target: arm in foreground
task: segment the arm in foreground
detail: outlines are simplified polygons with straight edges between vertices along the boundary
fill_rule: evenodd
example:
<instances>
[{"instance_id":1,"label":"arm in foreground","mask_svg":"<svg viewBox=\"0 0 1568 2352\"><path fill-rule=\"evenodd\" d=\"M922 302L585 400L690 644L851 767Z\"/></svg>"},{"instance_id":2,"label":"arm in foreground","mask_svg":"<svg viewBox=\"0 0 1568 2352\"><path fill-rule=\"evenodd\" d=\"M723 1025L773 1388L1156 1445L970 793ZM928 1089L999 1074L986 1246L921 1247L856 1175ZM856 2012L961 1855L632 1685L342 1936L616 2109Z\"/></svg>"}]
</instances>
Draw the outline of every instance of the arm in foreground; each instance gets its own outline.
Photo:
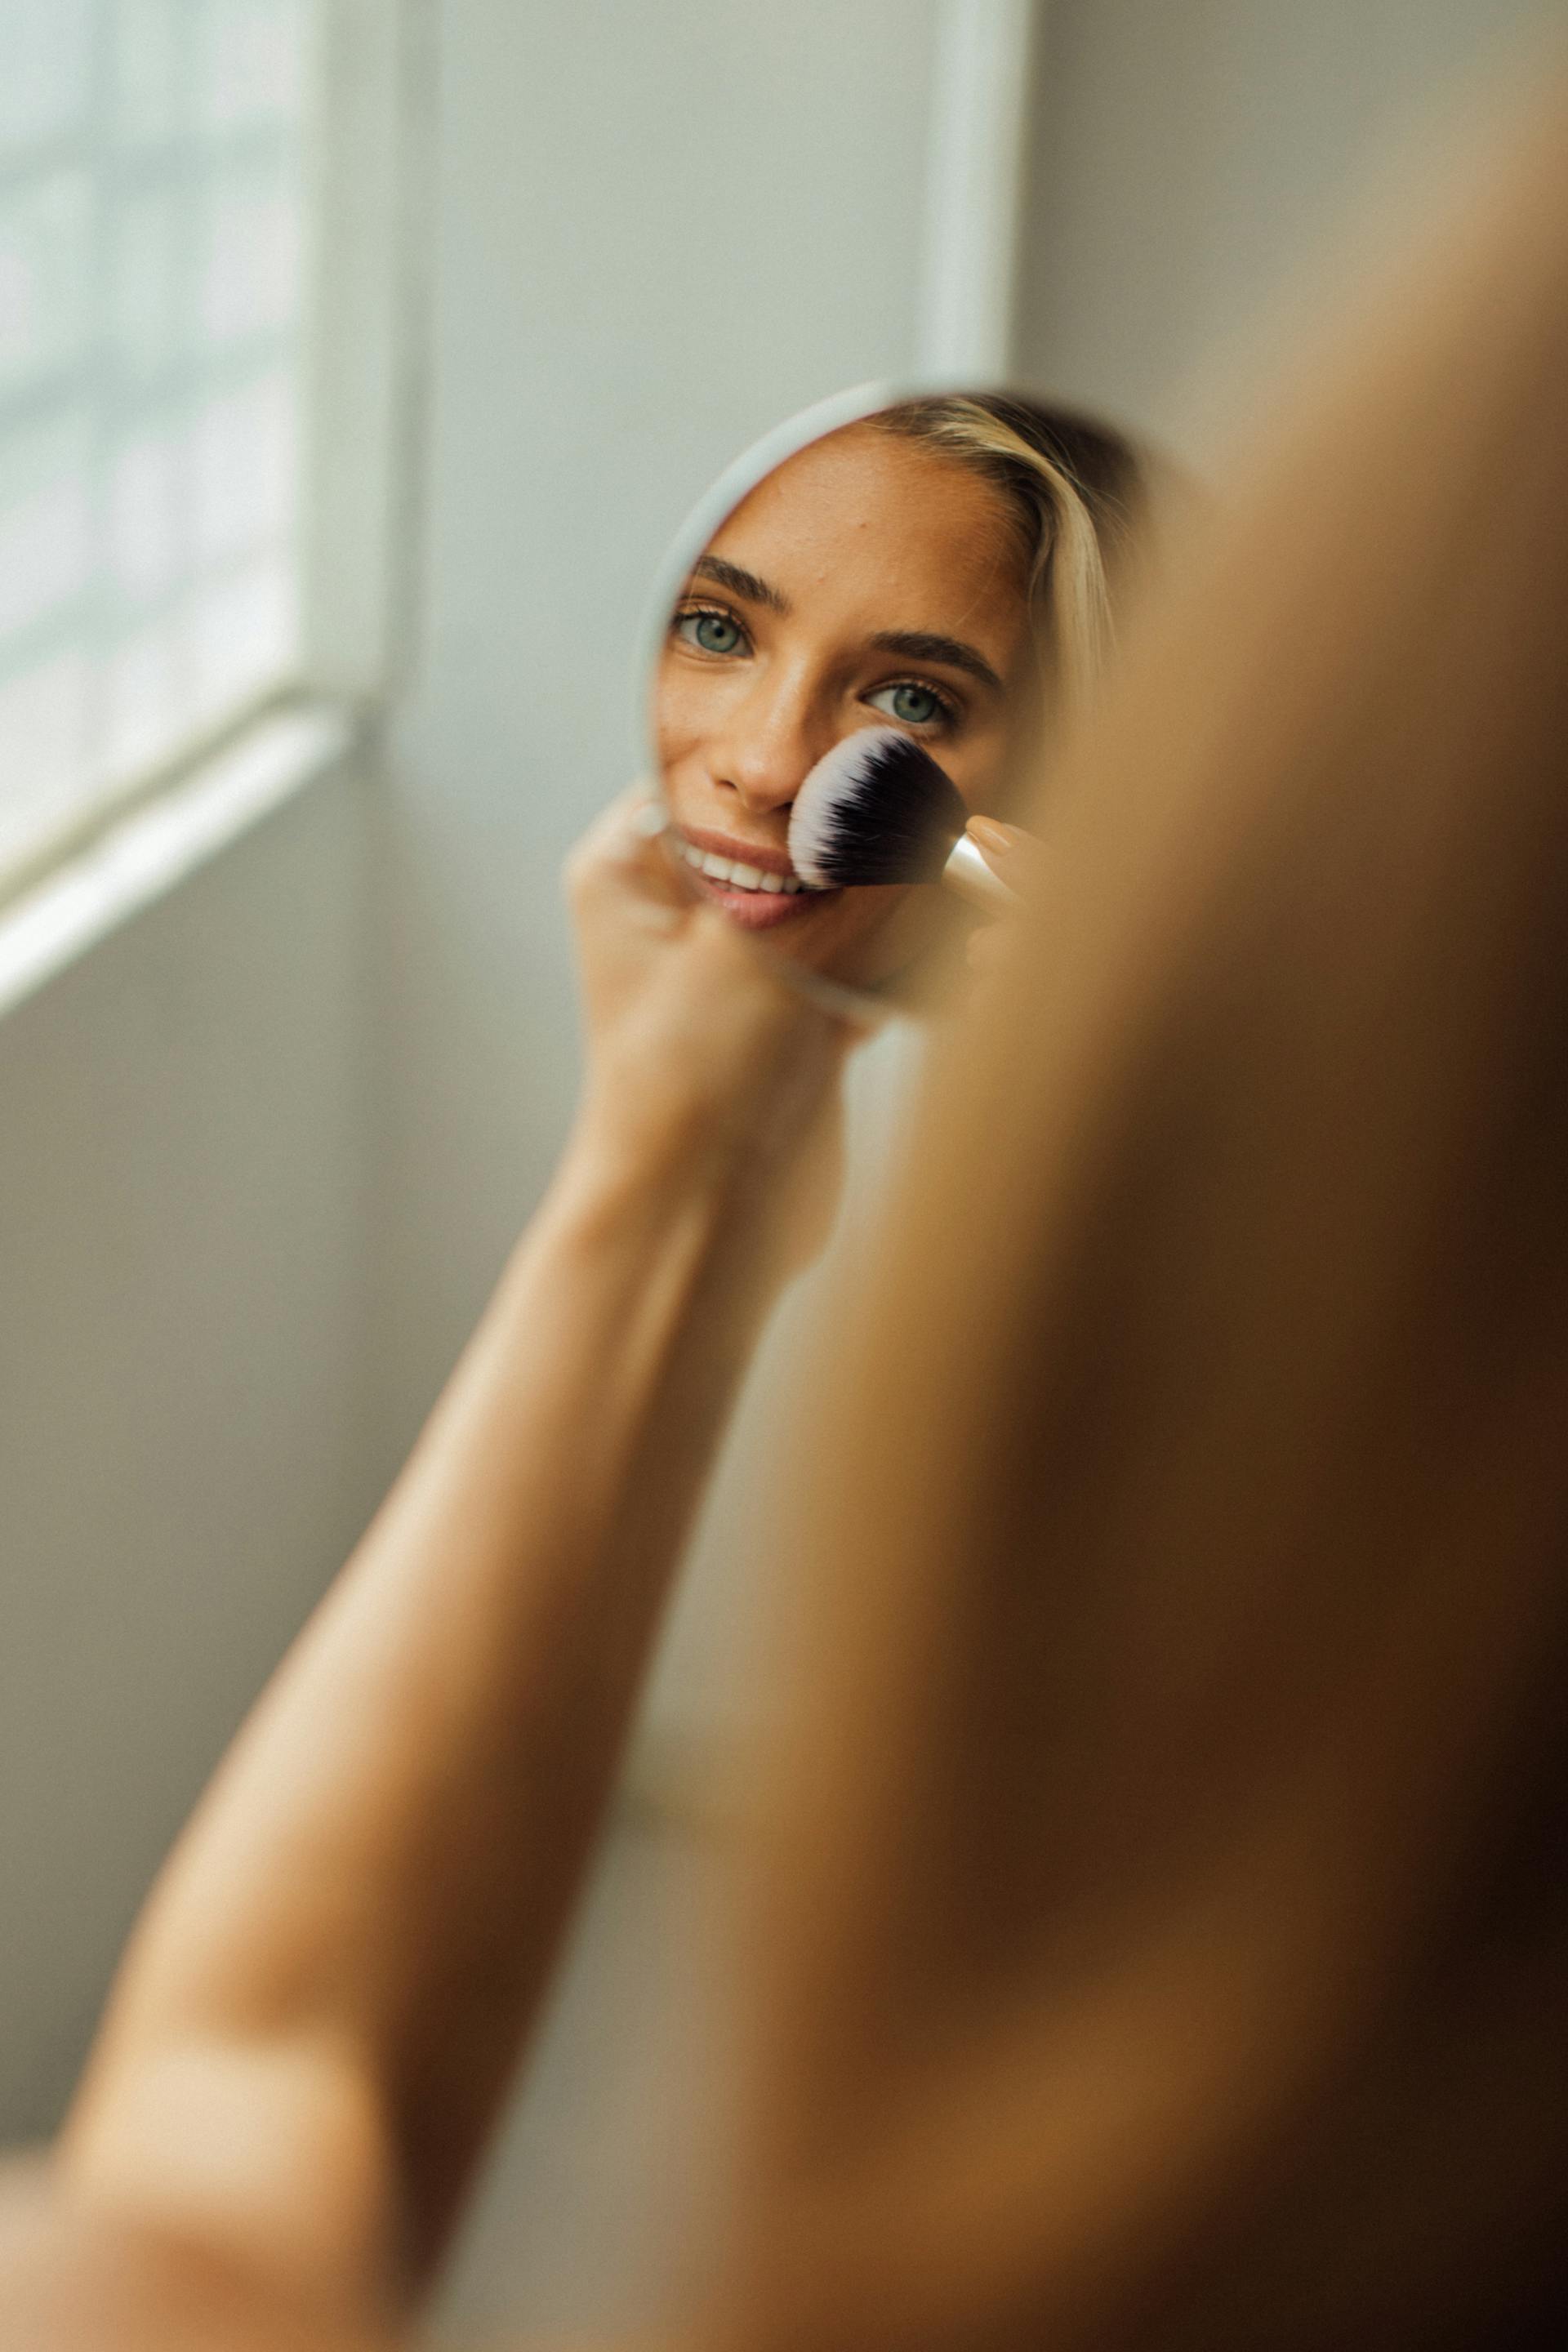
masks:
<instances>
[{"instance_id":1,"label":"arm in foreground","mask_svg":"<svg viewBox=\"0 0 1568 2352\"><path fill-rule=\"evenodd\" d=\"M723 2341L750 2352L1316 2352L1564 2341L1568 1928L1563 1683L1568 1673L1568 99L1561 86L1467 189L1435 254L1279 394L1266 451L1190 581L1135 639L1113 706L1055 761L1044 896L944 1039L894 1212L824 1344L802 1411L817 1441L786 1546L813 1576L816 1666L775 1803L779 1827L751 1926L758 2032L745 2209Z\"/></svg>"}]
</instances>

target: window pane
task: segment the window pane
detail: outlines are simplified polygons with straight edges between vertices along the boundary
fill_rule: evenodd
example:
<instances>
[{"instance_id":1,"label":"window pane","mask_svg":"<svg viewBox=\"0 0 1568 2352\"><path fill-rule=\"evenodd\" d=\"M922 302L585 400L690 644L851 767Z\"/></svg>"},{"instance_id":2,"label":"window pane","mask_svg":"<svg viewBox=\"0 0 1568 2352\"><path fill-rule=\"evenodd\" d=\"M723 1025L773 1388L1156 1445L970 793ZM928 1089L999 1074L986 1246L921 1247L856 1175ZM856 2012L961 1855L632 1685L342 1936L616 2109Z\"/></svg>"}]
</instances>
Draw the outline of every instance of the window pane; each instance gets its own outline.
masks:
<instances>
[{"instance_id":1,"label":"window pane","mask_svg":"<svg viewBox=\"0 0 1568 2352\"><path fill-rule=\"evenodd\" d=\"M301 63L305 55L303 11L299 0L199 0L195 100L199 127L220 135L242 127L298 118L303 100Z\"/></svg>"},{"instance_id":2,"label":"window pane","mask_svg":"<svg viewBox=\"0 0 1568 2352\"><path fill-rule=\"evenodd\" d=\"M210 719L221 716L224 708L249 698L293 657L297 628L296 594L292 574L278 561L264 558L200 589L192 614L193 696L197 711Z\"/></svg>"},{"instance_id":3,"label":"window pane","mask_svg":"<svg viewBox=\"0 0 1568 2352\"><path fill-rule=\"evenodd\" d=\"M111 133L118 146L128 151L171 144L179 138L183 125L185 75L180 53L186 16L185 0L111 0L109 16L110 91L109 107Z\"/></svg>"},{"instance_id":4,"label":"window pane","mask_svg":"<svg viewBox=\"0 0 1568 2352\"><path fill-rule=\"evenodd\" d=\"M87 413L79 411L53 424L14 434L0 450L0 667L12 667L22 653L16 642L85 597L91 585L93 567L93 523L91 507L92 432Z\"/></svg>"},{"instance_id":5,"label":"window pane","mask_svg":"<svg viewBox=\"0 0 1568 2352\"><path fill-rule=\"evenodd\" d=\"M92 184L86 173L66 172L29 180L9 192L0 187L0 398L45 374L81 365L88 345L93 246Z\"/></svg>"},{"instance_id":6,"label":"window pane","mask_svg":"<svg viewBox=\"0 0 1568 2352\"><path fill-rule=\"evenodd\" d=\"M128 779L153 767L184 730L191 699L185 685L188 666L184 655L185 630L181 616L165 614L142 629L127 632L112 647L104 672L102 710L105 760L110 776Z\"/></svg>"},{"instance_id":7,"label":"window pane","mask_svg":"<svg viewBox=\"0 0 1568 2352\"><path fill-rule=\"evenodd\" d=\"M17 152L42 146L84 130L90 112L94 0L7 0L0 16L0 162L9 163Z\"/></svg>"},{"instance_id":8,"label":"window pane","mask_svg":"<svg viewBox=\"0 0 1568 2352\"><path fill-rule=\"evenodd\" d=\"M291 530L298 466L295 384L291 376L279 371L210 403L199 413L192 436L193 532L197 561L205 567L221 565L286 541Z\"/></svg>"},{"instance_id":9,"label":"window pane","mask_svg":"<svg viewBox=\"0 0 1568 2352\"><path fill-rule=\"evenodd\" d=\"M280 168L214 173L210 177L200 237L197 307L198 331L208 349L284 331L298 314L300 296L300 220L299 201L290 176Z\"/></svg>"},{"instance_id":10,"label":"window pane","mask_svg":"<svg viewBox=\"0 0 1568 2352\"><path fill-rule=\"evenodd\" d=\"M113 602L122 614L167 601L185 572L187 533L184 529L186 456L183 438L175 429L168 428L127 437L114 455L109 487L109 559Z\"/></svg>"},{"instance_id":11,"label":"window pane","mask_svg":"<svg viewBox=\"0 0 1568 2352\"><path fill-rule=\"evenodd\" d=\"M124 389L143 389L175 373L184 360L191 338L185 289L188 200L175 185L121 194L108 223L109 274L106 357Z\"/></svg>"},{"instance_id":12,"label":"window pane","mask_svg":"<svg viewBox=\"0 0 1568 2352\"><path fill-rule=\"evenodd\" d=\"M0 679L0 740L15 762L5 793L0 794L0 867L23 861L48 834L71 820L89 775L89 720L91 704L92 664L85 650L71 647L10 680Z\"/></svg>"},{"instance_id":13,"label":"window pane","mask_svg":"<svg viewBox=\"0 0 1568 2352\"><path fill-rule=\"evenodd\" d=\"M297 548L302 313L306 267L304 129L316 0L0 0L0 881L114 794L295 675L299 661Z\"/></svg>"}]
</instances>

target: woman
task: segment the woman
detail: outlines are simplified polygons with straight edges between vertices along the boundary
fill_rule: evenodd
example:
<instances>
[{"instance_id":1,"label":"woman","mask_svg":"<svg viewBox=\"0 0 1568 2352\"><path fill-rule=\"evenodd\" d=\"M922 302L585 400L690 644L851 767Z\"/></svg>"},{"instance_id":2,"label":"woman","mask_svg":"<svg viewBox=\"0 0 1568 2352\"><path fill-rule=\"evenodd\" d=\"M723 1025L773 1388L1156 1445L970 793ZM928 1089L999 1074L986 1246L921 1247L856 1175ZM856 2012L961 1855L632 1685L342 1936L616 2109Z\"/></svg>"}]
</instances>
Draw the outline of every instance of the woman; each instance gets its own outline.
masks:
<instances>
[{"instance_id":1,"label":"woman","mask_svg":"<svg viewBox=\"0 0 1568 2352\"><path fill-rule=\"evenodd\" d=\"M1564 1676L1568 1672L1568 101L1560 87L1474 198L1432 276L1411 275L1374 338L1312 383L1207 563L1131 665L1117 708L1073 752L1055 898L944 1041L894 1215L834 1320L793 1442L807 1494L787 1539L816 1598L807 1696L758 1867L747 1984L758 2035L726 2299L689 2340L730 2352L1422 2352L1559 2347L1568 2335ZM595 1034L588 1110L565 1173L388 1513L226 1769L148 1917L42 2203L0 2246L0 2335L32 2352L340 2352L387 2344L448 2226L574 1884L691 1485L768 1278L755 1202L829 1091L843 1038L663 886L617 830L583 872Z\"/></svg>"},{"instance_id":2,"label":"woman","mask_svg":"<svg viewBox=\"0 0 1568 2352\"><path fill-rule=\"evenodd\" d=\"M15 2225L0 2320L43 2351L19 2315L54 2292L50 2242L92 2244L132 2298L110 2334L123 2352L142 2295L159 2352L191 2339L230 2346L308 2311L312 2323L388 2324L419 2294L439 2259L548 1978L607 1794L691 1508L760 1321L831 1201L816 1166L850 1033L784 986L716 912L691 902L654 839L640 793L614 809L580 850L572 872L587 1024L587 1075L576 1126L557 1175L415 1455L354 1558L272 1683L161 1877L130 1948L87 2075L38 2200Z\"/></svg>"},{"instance_id":3,"label":"woman","mask_svg":"<svg viewBox=\"0 0 1568 2352\"><path fill-rule=\"evenodd\" d=\"M433 2274L540 2001L612 1782L679 1549L752 1344L781 1284L819 1238L833 1201L837 1073L853 1039L843 1023L807 1004L711 908L693 901L656 839L664 825L645 793L611 811L577 856L572 873L587 1025L587 1076L578 1120L557 1176L415 1456L342 1577L272 1683L152 1895L121 1976L79 2099L31 2212L142 2294L160 2352L172 2352L165 2299L189 2293L193 2328L248 2326L253 2298L264 2342L269 2314L391 2322ZM28 2256L43 2303L78 2260L36 2236Z\"/></svg>"},{"instance_id":4,"label":"woman","mask_svg":"<svg viewBox=\"0 0 1568 2352\"><path fill-rule=\"evenodd\" d=\"M1011 829L991 824L1005 803L1010 756L1037 736L1042 702L1055 720L1088 698L1110 643L1113 588L1142 516L1143 473L1130 446L1112 433L1017 398L960 395L904 401L807 445L769 473L727 518L696 562L673 611L655 684L654 730L667 797L697 887L799 963L843 982L876 988L905 968L931 932L935 894L883 887L814 893L773 883L794 878L786 840L790 808L809 770L841 738L866 727L895 726L928 746L979 819L974 836L998 858L1016 846ZM742 867L742 880L703 871L704 863Z\"/></svg>"}]
</instances>

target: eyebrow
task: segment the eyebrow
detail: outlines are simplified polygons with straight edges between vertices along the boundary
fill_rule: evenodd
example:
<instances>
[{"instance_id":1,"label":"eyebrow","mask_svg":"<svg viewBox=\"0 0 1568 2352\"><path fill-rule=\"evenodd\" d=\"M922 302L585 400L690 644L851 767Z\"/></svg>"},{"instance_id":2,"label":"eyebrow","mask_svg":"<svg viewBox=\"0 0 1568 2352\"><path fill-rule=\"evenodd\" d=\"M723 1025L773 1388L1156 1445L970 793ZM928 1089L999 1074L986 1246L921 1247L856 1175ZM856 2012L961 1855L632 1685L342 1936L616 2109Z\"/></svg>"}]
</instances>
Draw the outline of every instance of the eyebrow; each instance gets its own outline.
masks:
<instances>
[{"instance_id":1,"label":"eyebrow","mask_svg":"<svg viewBox=\"0 0 1568 2352\"><path fill-rule=\"evenodd\" d=\"M761 604L784 617L789 614L792 607L780 591L756 574L721 557L704 554L693 567L692 577L709 579L747 600Z\"/></svg>"},{"instance_id":2,"label":"eyebrow","mask_svg":"<svg viewBox=\"0 0 1568 2352\"><path fill-rule=\"evenodd\" d=\"M927 632L889 631L876 634L869 642L877 650L904 656L912 660L940 663L963 671L999 693L1005 691L1003 679L977 650L962 640Z\"/></svg>"},{"instance_id":3,"label":"eyebrow","mask_svg":"<svg viewBox=\"0 0 1568 2352\"><path fill-rule=\"evenodd\" d=\"M961 640L935 633L913 631L887 631L875 634L868 641L876 650L919 661L937 662L963 672L999 694L1005 692L1004 680L975 647ZM742 597L787 617L794 608L779 590L762 577L723 557L709 554L700 557L693 567L692 579L707 578Z\"/></svg>"}]
</instances>

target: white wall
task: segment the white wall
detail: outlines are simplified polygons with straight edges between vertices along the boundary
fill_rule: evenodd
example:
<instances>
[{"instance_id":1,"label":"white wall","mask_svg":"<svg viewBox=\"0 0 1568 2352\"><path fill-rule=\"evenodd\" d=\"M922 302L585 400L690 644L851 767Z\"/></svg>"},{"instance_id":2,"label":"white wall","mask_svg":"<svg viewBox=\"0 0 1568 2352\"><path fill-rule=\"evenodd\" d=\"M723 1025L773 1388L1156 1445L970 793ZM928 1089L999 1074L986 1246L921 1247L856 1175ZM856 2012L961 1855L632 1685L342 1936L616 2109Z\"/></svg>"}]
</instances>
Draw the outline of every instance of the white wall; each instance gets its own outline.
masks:
<instances>
[{"instance_id":1,"label":"white wall","mask_svg":"<svg viewBox=\"0 0 1568 2352\"><path fill-rule=\"evenodd\" d=\"M1213 390L1215 355L1247 341L1256 314L1271 307L1340 227L1365 186L1377 182L1431 100L1508 49L1511 37L1535 23L1568 25L1561 0L1047 0L1037 58L1032 173L1017 331L1019 362L1027 378L1209 455L1205 405Z\"/></svg>"},{"instance_id":2,"label":"white wall","mask_svg":"<svg viewBox=\"0 0 1568 2352\"><path fill-rule=\"evenodd\" d=\"M344 1550L364 1508L365 1142L361 789L342 772L273 815L0 1021L0 2144L47 2129L67 2095L115 1957L148 1881L244 1709Z\"/></svg>"}]
</instances>

